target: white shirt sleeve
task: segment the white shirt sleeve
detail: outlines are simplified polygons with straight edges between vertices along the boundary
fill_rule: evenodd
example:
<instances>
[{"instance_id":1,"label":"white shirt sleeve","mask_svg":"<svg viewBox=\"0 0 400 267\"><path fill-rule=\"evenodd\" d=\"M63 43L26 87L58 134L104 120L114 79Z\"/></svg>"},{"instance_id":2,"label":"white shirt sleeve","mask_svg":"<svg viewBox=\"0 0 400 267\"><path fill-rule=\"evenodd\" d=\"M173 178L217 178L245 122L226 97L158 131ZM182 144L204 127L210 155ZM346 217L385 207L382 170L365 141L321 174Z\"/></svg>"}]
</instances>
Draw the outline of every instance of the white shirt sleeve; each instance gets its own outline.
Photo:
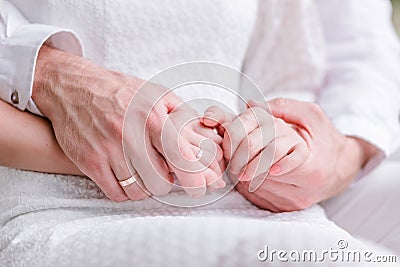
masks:
<instances>
[{"instance_id":1,"label":"white shirt sleeve","mask_svg":"<svg viewBox=\"0 0 400 267\"><path fill-rule=\"evenodd\" d=\"M41 46L45 43L49 46L81 56L83 53L83 49L80 40L72 31L48 25L34 24L29 23L13 5L9 2L4 0L0 0L0 99L5 101L22 110L26 109L36 114L41 115L31 98L34 78L36 60Z\"/></svg>"},{"instance_id":2,"label":"white shirt sleeve","mask_svg":"<svg viewBox=\"0 0 400 267\"><path fill-rule=\"evenodd\" d=\"M362 138L378 147L381 151L380 157L389 155L395 148L396 138L400 137L399 133L400 129L399 119L400 107L400 50L399 41L392 22L392 8L390 0L317 0L318 6L323 24L327 50L327 74L325 83L318 96L317 101L325 111L340 132L346 135Z\"/></svg>"}]
</instances>

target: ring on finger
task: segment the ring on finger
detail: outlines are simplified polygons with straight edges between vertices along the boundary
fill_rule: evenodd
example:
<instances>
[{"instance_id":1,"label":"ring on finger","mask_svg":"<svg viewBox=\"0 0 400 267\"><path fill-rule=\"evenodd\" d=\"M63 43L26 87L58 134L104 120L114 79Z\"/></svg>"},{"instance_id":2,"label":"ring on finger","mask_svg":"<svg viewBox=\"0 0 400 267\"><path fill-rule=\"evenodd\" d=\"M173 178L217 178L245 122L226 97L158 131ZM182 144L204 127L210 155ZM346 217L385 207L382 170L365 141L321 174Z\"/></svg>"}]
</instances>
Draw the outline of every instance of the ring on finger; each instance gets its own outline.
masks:
<instances>
[{"instance_id":1,"label":"ring on finger","mask_svg":"<svg viewBox=\"0 0 400 267\"><path fill-rule=\"evenodd\" d=\"M118 181L121 186L124 187L125 187L137 182L137 178L138 179L140 178L138 174L139 173L135 173L135 174L128 178L124 180L120 181Z\"/></svg>"}]
</instances>

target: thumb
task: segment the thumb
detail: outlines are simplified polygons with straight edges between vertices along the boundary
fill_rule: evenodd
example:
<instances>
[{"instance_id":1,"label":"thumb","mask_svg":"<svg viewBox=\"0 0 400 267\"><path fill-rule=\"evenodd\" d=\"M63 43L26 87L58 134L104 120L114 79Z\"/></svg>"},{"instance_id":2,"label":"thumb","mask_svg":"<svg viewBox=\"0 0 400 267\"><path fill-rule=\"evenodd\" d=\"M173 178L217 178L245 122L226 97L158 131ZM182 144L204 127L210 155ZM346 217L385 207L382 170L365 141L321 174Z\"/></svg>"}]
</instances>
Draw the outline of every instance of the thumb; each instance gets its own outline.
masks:
<instances>
[{"instance_id":1,"label":"thumb","mask_svg":"<svg viewBox=\"0 0 400 267\"><path fill-rule=\"evenodd\" d=\"M260 107L267 110L269 112L270 112L270 108L267 102L261 102L254 100L250 99L247 103L248 108L256 107Z\"/></svg>"},{"instance_id":2,"label":"thumb","mask_svg":"<svg viewBox=\"0 0 400 267\"><path fill-rule=\"evenodd\" d=\"M289 123L301 126L307 129L315 124L320 123L324 113L321 108L317 104L309 102L305 102L292 99L282 98L279 98L268 101L273 116L281 119L288 123Z\"/></svg>"}]
</instances>

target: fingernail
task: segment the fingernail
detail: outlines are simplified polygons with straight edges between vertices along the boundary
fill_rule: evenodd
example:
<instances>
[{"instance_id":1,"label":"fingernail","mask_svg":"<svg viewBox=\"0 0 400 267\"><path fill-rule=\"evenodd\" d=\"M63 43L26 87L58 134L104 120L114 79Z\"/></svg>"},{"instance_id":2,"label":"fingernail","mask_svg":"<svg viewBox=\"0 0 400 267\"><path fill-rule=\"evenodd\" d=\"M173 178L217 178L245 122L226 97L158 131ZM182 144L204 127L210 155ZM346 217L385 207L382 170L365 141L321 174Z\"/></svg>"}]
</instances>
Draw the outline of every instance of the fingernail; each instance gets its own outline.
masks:
<instances>
[{"instance_id":1,"label":"fingernail","mask_svg":"<svg viewBox=\"0 0 400 267\"><path fill-rule=\"evenodd\" d=\"M212 111L208 111L204 113L204 116L209 117L210 117L214 114L213 113Z\"/></svg>"},{"instance_id":2,"label":"fingernail","mask_svg":"<svg viewBox=\"0 0 400 267\"><path fill-rule=\"evenodd\" d=\"M220 188L222 188L226 186L226 182L222 179L221 179L217 181L216 185Z\"/></svg>"},{"instance_id":3,"label":"fingernail","mask_svg":"<svg viewBox=\"0 0 400 267\"><path fill-rule=\"evenodd\" d=\"M271 167L269 173L269 174L274 175L278 175L281 171L281 167L279 165L275 165Z\"/></svg>"}]
</instances>

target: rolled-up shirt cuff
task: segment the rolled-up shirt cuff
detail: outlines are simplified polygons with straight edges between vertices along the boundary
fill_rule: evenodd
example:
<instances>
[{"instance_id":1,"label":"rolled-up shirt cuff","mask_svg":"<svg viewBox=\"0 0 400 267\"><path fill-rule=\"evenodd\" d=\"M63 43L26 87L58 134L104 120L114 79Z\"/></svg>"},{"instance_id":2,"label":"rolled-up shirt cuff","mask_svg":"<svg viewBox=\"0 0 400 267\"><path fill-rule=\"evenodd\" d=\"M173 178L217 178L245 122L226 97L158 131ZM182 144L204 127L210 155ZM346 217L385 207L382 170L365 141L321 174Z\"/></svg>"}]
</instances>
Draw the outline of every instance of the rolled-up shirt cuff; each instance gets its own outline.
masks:
<instances>
[{"instance_id":1,"label":"rolled-up shirt cuff","mask_svg":"<svg viewBox=\"0 0 400 267\"><path fill-rule=\"evenodd\" d=\"M3 74L6 79L5 88L1 90L1 98L5 100L14 106L21 110L28 110L33 113L38 115L42 115L40 111L35 104L31 97L35 71L36 62L40 48L45 44L53 47L79 56L83 56L83 46L78 36L72 31L49 25L33 24L26 24L20 26L3 40L2 47L2 65L8 68L5 71L6 75Z\"/></svg>"}]
</instances>

